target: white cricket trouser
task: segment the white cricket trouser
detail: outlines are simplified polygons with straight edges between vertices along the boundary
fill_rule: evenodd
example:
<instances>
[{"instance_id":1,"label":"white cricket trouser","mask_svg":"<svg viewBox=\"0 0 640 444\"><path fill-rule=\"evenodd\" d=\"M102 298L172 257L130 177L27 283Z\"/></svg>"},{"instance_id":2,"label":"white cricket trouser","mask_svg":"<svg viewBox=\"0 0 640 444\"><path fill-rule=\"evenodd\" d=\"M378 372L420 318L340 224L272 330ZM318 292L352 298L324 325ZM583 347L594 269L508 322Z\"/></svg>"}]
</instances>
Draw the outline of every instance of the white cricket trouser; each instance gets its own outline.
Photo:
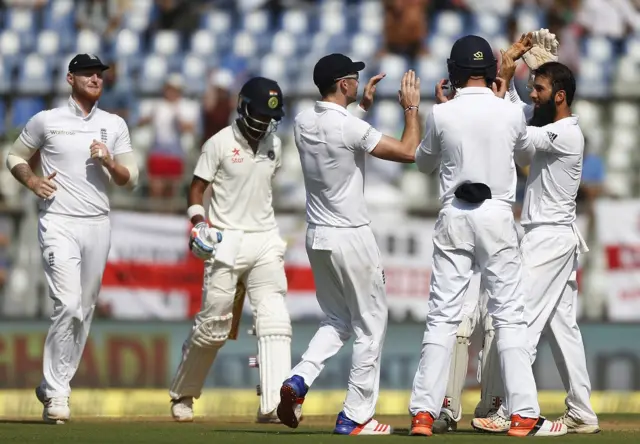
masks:
<instances>
[{"instance_id":1,"label":"white cricket trouser","mask_svg":"<svg viewBox=\"0 0 640 444\"><path fill-rule=\"evenodd\" d=\"M50 296L54 302L52 321L45 341L43 361L43 379L41 383L48 397L70 396L70 382L76 372L88 337L93 316L110 247L111 237L110 221L108 216L96 218L84 218L64 216L53 214L45 214L40 216L38 233L46 279L48 283Z\"/></svg>"},{"instance_id":2,"label":"white cricket trouser","mask_svg":"<svg viewBox=\"0 0 640 444\"><path fill-rule=\"evenodd\" d=\"M420 362L414 380L409 409L412 415L426 411L438 418L448 382L452 351L461 319L464 296L472 276L474 263L479 267L488 296L488 312L492 317L497 337L497 345L508 398L512 407L511 413L533 418L540 416L536 388L526 344L526 323L524 319L524 298L521 286L522 267L515 224L511 207L508 203L490 199L479 205L467 204L454 199L451 205L442 209L435 226L433 238L434 246L429 306Z\"/></svg>"},{"instance_id":3,"label":"white cricket trouser","mask_svg":"<svg viewBox=\"0 0 640 444\"><path fill-rule=\"evenodd\" d=\"M259 344L266 337L275 337L276 345L270 343L260 346L259 360L261 389L261 412L267 414L277 407L281 385L291 368L290 348L291 326L284 299L287 291L287 282L284 267L284 256L286 244L279 235L279 229L262 232L245 232L242 236L233 266L214 259L206 262L205 269L201 310L195 317L191 333L184 343L182 359L170 388L170 396L174 399L185 397L199 398L207 376L219 349L225 344L232 325L232 314L237 285L240 280L243 284L253 310Z\"/></svg>"},{"instance_id":4,"label":"white cricket trouser","mask_svg":"<svg viewBox=\"0 0 640 444\"><path fill-rule=\"evenodd\" d=\"M525 234L521 243L521 249L523 260L526 297L525 318L528 325L528 344L531 355L531 363L535 361L538 344L542 333L546 328L551 333L548 337L551 349L567 394L566 403L572 417L579 419L588 424L597 424L598 421L590 402L591 387L587 367L583 341L577 321L577 302L578 292L576 275L578 266L578 252L579 238L571 225L537 225L525 228Z\"/></svg>"},{"instance_id":5,"label":"white cricket trouser","mask_svg":"<svg viewBox=\"0 0 640 444\"><path fill-rule=\"evenodd\" d=\"M335 355L354 333L356 338L353 346L352 363L344 407L345 416L358 423L363 424L373 417L379 393L380 359L387 326L388 310L380 253L373 233L368 225L355 228L318 227L309 225L306 236L306 247L314 278L318 303L327 318L321 324L298 365L291 371L291 375L299 375L303 377L307 385L311 386L324 367L325 361Z\"/></svg>"}]
</instances>

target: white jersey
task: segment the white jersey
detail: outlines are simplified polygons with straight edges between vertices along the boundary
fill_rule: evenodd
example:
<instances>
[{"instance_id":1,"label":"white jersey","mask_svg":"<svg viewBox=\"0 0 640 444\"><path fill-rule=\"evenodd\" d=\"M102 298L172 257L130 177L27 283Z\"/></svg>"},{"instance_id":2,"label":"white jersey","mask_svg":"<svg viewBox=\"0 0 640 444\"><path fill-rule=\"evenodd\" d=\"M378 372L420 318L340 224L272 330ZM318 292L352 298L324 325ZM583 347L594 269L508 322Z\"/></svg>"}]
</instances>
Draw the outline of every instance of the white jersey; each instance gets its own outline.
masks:
<instances>
[{"instance_id":1,"label":"white jersey","mask_svg":"<svg viewBox=\"0 0 640 444\"><path fill-rule=\"evenodd\" d=\"M364 197L365 163L365 154L371 152L381 139L382 134L364 121L352 115L342 106L328 102L317 101L313 108L304 111L296 116L294 126L295 141L300 157L307 197L306 210L308 223L324 226L339 227L359 227L370 223Z\"/></svg>"},{"instance_id":2,"label":"white jersey","mask_svg":"<svg viewBox=\"0 0 640 444\"><path fill-rule=\"evenodd\" d=\"M535 153L529 171L520 223L524 226L538 224L572 224L576 219L576 198L581 179L584 148L584 136L578 124L578 116L574 115L542 127L527 126L528 139L535 149ZM529 120L533 115L534 107L526 104L520 99L513 82L511 82L508 97L511 102L521 106Z\"/></svg>"},{"instance_id":3,"label":"white jersey","mask_svg":"<svg viewBox=\"0 0 640 444\"><path fill-rule=\"evenodd\" d=\"M444 206L451 204L457 187L466 182L477 182L487 184L491 190L493 199L514 203L517 177L514 161L514 154L531 150L527 140L525 118L521 108L495 96L491 89L483 87L466 87L460 89L455 98L444 103L435 105L427 121L426 135L416 151L416 164L421 171L430 172L433 166L440 165L440 200Z\"/></svg>"},{"instance_id":4,"label":"white jersey","mask_svg":"<svg viewBox=\"0 0 640 444\"><path fill-rule=\"evenodd\" d=\"M268 231L277 227L272 202L272 180L277 170L281 165L281 140L272 133L261 141L255 154L247 141L241 133L235 121L232 124L217 133L205 142L194 172L195 176L211 183L211 192L205 194L208 223L219 229L233 229L248 232Z\"/></svg>"},{"instance_id":5,"label":"white jersey","mask_svg":"<svg viewBox=\"0 0 640 444\"><path fill-rule=\"evenodd\" d=\"M74 100L70 97L67 106L41 111L30 119L20 135L20 139L28 148L40 150L42 169L45 176L57 172L54 179L57 189L51 198L39 201L40 210L47 213L79 217L107 216L110 209L107 192L111 176L98 159L91 159L90 146L94 139L106 144L112 157L132 151L127 125L121 117L99 109L96 104L88 115L84 116L82 111Z\"/></svg>"}]
</instances>

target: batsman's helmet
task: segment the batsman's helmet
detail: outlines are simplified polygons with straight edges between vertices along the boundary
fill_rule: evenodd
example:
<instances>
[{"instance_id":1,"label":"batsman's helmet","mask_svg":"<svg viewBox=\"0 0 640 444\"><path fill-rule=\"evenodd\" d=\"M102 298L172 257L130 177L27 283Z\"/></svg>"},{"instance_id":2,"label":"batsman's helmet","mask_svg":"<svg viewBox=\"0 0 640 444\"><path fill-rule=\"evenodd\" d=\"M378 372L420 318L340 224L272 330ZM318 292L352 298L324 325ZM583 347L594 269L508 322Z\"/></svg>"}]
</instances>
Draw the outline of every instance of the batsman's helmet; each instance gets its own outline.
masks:
<instances>
[{"instance_id":1,"label":"batsman's helmet","mask_svg":"<svg viewBox=\"0 0 640 444\"><path fill-rule=\"evenodd\" d=\"M449 76L450 81L454 87L461 87L471 76L481 76L485 78L488 86L494 81L497 75L497 61L494 56L491 47L487 41L481 37L474 35L468 35L457 40L454 44L451 51L450 57L447 61Z\"/></svg>"},{"instance_id":2,"label":"batsman's helmet","mask_svg":"<svg viewBox=\"0 0 640 444\"><path fill-rule=\"evenodd\" d=\"M243 86L239 94L238 100L237 111L246 126L253 134L248 135L256 140L264 138L267 135L276 130L277 124L285 114L283 107L283 95L280 87L275 81L262 77L254 77L247 81Z\"/></svg>"}]
</instances>

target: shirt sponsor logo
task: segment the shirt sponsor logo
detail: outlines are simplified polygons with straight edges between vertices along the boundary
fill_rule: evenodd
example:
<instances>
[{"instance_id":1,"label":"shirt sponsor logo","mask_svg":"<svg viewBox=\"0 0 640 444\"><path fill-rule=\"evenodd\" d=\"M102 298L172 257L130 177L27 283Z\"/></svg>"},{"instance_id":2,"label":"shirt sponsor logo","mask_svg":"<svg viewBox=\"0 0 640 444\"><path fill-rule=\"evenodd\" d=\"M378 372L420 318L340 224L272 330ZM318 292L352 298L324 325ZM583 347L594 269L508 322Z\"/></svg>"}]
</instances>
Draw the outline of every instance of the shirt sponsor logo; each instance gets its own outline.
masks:
<instances>
[{"instance_id":1,"label":"shirt sponsor logo","mask_svg":"<svg viewBox=\"0 0 640 444\"><path fill-rule=\"evenodd\" d=\"M240 156L240 151L238 148L234 148L232 152L233 152L232 161L234 163L242 163L244 159L244 158Z\"/></svg>"},{"instance_id":2,"label":"shirt sponsor logo","mask_svg":"<svg viewBox=\"0 0 640 444\"><path fill-rule=\"evenodd\" d=\"M74 135L76 134L75 131L61 130L49 130L49 133L52 135Z\"/></svg>"},{"instance_id":3,"label":"shirt sponsor logo","mask_svg":"<svg viewBox=\"0 0 640 444\"><path fill-rule=\"evenodd\" d=\"M370 126L363 136L361 140L364 141L368 138L373 128L373 127Z\"/></svg>"},{"instance_id":4,"label":"shirt sponsor logo","mask_svg":"<svg viewBox=\"0 0 640 444\"><path fill-rule=\"evenodd\" d=\"M275 154L273 150L269 150L271 151L268 151L267 155L270 160L274 160L275 158Z\"/></svg>"}]
</instances>

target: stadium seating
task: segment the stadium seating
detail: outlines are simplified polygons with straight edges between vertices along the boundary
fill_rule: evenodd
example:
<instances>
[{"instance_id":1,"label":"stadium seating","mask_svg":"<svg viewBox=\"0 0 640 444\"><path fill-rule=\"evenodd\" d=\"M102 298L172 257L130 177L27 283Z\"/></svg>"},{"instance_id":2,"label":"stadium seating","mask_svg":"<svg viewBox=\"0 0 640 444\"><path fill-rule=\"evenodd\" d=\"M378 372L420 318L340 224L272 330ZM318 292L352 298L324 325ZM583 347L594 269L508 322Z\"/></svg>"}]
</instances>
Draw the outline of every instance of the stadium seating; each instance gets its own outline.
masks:
<instances>
[{"instance_id":1,"label":"stadium seating","mask_svg":"<svg viewBox=\"0 0 640 444\"><path fill-rule=\"evenodd\" d=\"M167 74L180 72L185 80L185 93L195 99L204 93L210 70L225 67L240 79L255 74L278 79L288 97L290 111L280 129L287 130L300 102L296 98L307 101L318 93L312 81L312 67L319 57L332 52L343 52L367 63L361 85L372 75L384 71L388 77L377 88L381 98L379 107L372 116L376 123L389 128L402 123L402 109L393 105L399 80L406 69L413 67L421 78L424 96L430 98L434 83L446 76L446 60L454 40L467 32L483 35L497 48L509 45L506 16L489 12L472 14L449 10L430 16L426 43L430 53L418 59L412 67L405 57L392 54L375 57L382 44L384 12L382 2L330 0L306 3L303 7L285 9L278 17L264 9L242 14L230 9L209 9L200 14L197 27L185 36L173 30L147 31L157 12L154 0L136 0L111 38L104 38L91 29L76 30L74 0L55 0L38 12L23 8L6 7L0 26L0 93L7 99L0 103L0 127L3 133L10 128L23 125L32 111L50 105L45 97L63 97L67 94L66 67L71 57L78 52L99 54L106 62L118 61L119 81L141 99L159 96ZM620 189L625 180L619 180L629 169L625 158L638 141L638 115L636 103L621 103L612 108L597 101L613 97L640 97L640 35L634 35L621 45L601 37L584 38L580 46L581 66L577 76L581 121L591 139L600 138L605 147L610 146L608 164L613 174L613 188ZM538 8L522 7L514 11L518 32L546 26L544 15Z\"/></svg>"}]
</instances>

